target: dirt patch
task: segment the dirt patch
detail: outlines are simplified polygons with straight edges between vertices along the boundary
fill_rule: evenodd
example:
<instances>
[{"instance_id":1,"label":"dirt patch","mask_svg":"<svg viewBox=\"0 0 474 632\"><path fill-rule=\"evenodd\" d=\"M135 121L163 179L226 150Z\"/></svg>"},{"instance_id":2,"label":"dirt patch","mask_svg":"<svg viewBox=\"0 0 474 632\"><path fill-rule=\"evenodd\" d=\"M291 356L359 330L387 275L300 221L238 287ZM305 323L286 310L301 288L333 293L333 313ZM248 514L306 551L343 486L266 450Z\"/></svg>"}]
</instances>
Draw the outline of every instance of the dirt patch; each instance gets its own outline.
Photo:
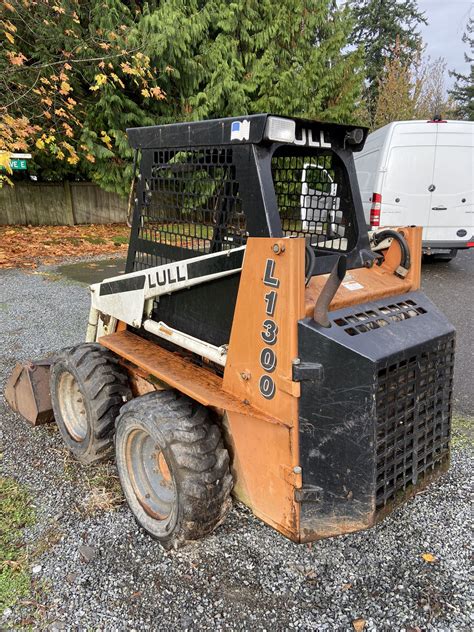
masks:
<instances>
[{"instance_id":1,"label":"dirt patch","mask_svg":"<svg viewBox=\"0 0 474 632\"><path fill-rule=\"evenodd\" d=\"M52 226L4 226L0 227L0 268L35 268L39 265L53 263L69 258L108 254L113 253L123 253L127 252L130 229L124 224L111 224L109 225Z\"/></svg>"}]
</instances>

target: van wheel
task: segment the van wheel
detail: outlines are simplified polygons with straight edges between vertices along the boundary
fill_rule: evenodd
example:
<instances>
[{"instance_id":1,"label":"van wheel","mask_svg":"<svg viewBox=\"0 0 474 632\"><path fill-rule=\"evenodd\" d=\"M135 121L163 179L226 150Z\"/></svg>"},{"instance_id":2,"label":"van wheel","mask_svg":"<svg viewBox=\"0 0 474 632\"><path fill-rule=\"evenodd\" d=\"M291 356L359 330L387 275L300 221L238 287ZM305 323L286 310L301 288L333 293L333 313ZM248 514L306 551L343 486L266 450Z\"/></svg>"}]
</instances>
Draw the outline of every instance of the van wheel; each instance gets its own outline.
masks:
<instances>
[{"instance_id":1,"label":"van wheel","mask_svg":"<svg viewBox=\"0 0 474 632\"><path fill-rule=\"evenodd\" d=\"M230 495L233 483L229 467L229 455L222 443L220 429L211 419L207 409L186 397L179 396L172 391L150 393L134 399L122 407L116 424L115 445L116 463L122 487L129 506L138 524L161 543L165 549L176 548L190 541L199 539L212 532L224 519L231 505Z\"/></svg>"},{"instance_id":2,"label":"van wheel","mask_svg":"<svg viewBox=\"0 0 474 632\"><path fill-rule=\"evenodd\" d=\"M457 256L457 250L447 253L443 253L425 254L423 256L423 263L438 263L443 262L447 263Z\"/></svg>"}]
</instances>

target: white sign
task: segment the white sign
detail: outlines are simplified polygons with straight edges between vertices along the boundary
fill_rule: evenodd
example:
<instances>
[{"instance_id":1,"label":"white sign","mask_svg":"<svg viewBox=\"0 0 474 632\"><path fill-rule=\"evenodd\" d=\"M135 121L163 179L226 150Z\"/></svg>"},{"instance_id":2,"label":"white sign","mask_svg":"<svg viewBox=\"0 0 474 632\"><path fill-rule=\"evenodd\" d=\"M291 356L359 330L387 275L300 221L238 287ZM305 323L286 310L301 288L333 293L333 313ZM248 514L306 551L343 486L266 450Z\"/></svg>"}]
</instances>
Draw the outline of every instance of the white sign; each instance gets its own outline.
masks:
<instances>
[{"instance_id":1,"label":"white sign","mask_svg":"<svg viewBox=\"0 0 474 632\"><path fill-rule=\"evenodd\" d=\"M231 131L230 140L237 140L241 141L245 140L249 140L250 130L250 120L244 120L242 121L235 121L231 123Z\"/></svg>"}]
</instances>

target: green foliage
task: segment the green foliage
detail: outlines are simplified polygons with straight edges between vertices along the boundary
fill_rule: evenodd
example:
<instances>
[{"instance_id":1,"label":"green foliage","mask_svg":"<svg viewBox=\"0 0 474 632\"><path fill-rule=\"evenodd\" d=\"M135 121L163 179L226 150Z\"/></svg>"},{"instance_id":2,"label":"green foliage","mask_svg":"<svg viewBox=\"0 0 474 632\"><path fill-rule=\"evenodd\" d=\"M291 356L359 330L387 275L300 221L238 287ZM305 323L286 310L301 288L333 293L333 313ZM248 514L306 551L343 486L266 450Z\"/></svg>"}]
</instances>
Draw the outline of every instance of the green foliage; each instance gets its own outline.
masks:
<instances>
[{"instance_id":1,"label":"green foliage","mask_svg":"<svg viewBox=\"0 0 474 632\"><path fill-rule=\"evenodd\" d=\"M0 611L7 607L12 605L20 598L28 594L30 586L30 579L27 569L26 556L23 549L21 539L21 530L34 523L35 517L30 498L25 489L12 479L0 478Z\"/></svg>"},{"instance_id":2,"label":"green foliage","mask_svg":"<svg viewBox=\"0 0 474 632\"><path fill-rule=\"evenodd\" d=\"M54 3L24 0L14 3L3 2L0 12L0 150L30 150L34 155L34 166L41 179L92 179L105 189L126 195L132 171L131 161L132 153L126 138L125 127L148 125L154 122L159 111L154 105L165 97L158 86L149 60L139 47L128 40L132 30L142 13L136 4L119 0L58 0ZM18 121L25 121L21 138L11 130L18 130Z\"/></svg>"},{"instance_id":3,"label":"green foliage","mask_svg":"<svg viewBox=\"0 0 474 632\"><path fill-rule=\"evenodd\" d=\"M261 112L305 116L336 121L349 120L362 86L362 61L360 51L346 51L352 25L348 10L338 8L332 0L283 0L277 3L270 0L238 0L232 3L212 0L196 7L196 3L185 3L183 9L180 2L164 2L158 15L150 16L146 26L150 29L153 23L157 38L168 19L162 17L170 10L185 26L190 20L192 25L188 39L190 48L194 51L195 63L191 65L187 54L184 61L175 54L175 64L171 77L177 72L179 78L184 78L185 93L180 94L184 117L192 120ZM152 48L154 38L150 37L146 53L152 57L157 51ZM161 84L168 94L166 84Z\"/></svg>"},{"instance_id":4,"label":"green foliage","mask_svg":"<svg viewBox=\"0 0 474 632\"><path fill-rule=\"evenodd\" d=\"M422 48L422 41L419 26L427 23L424 13L418 9L417 0L350 0L348 3L352 11L354 26L352 34L352 43L363 46L365 53L365 72L367 83L366 97L369 110L373 113L378 94L379 82L383 74L387 59L391 58L395 46L398 45L400 61L403 65L409 64Z\"/></svg>"},{"instance_id":5,"label":"green foliage","mask_svg":"<svg viewBox=\"0 0 474 632\"><path fill-rule=\"evenodd\" d=\"M453 88L449 93L454 101L454 115L461 119L474 121L474 18L470 17L466 27L466 32L463 34L462 41L469 46L469 53L465 53L465 61L470 64L470 72L467 76L456 72L449 72L455 79L455 84Z\"/></svg>"},{"instance_id":6,"label":"green foliage","mask_svg":"<svg viewBox=\"0 0 474 632\"><path fill-rule=\"evenodd\" d=\"M429 58L424 60L418 55L412 63L403 62L400 52L400 47L396 46L391 57L387 59L383 74L379 81L379 89L372 120L373 127L377 128L397 120L431 119L435 114L445 116L450 108L446 98L444 83L446 64L442 58L433 61Z\"/></svg>"},{"instance_id":7,"label":"green foliage","mask_svg":"<svg viewBox=\"0 0 474 632\"><path fill-rule=\"evenodd\" d=\"M2 113L10 116L6 148L12 147L12 130L23 115L36 127L26 127L23 136L29 136L29 147L21 148L33 150L38 175L43 179L90 178L105 189L127 195L131 174L131 153L124 130L129 127L267 111L337 121L352 121L363 83L362 51L348 48L352 26L349 11L332 0L205 0L152 0L147 3L124 0L56 0L54 4L24 0L20 3L3 3L2 14L5 38L0 39L0 125Z\"/></svg>"}]
</instances>

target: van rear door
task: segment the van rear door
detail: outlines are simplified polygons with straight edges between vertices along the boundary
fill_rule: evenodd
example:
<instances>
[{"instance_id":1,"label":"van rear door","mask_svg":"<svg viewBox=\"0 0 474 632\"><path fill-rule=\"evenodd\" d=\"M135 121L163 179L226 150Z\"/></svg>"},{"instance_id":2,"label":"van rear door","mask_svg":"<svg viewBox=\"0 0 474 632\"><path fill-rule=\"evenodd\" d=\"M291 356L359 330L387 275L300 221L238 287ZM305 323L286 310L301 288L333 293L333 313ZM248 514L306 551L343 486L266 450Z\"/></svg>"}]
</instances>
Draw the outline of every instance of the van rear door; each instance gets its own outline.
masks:
<instances>
[{"instance_id":1,"label":"van rear door","mask_svg":"<svg viewBox=\"0 0 474 632\"><path fill-rule=\"evenodd\" d=\"M402 123L395 124L392 137L383 181L382 200L381 226L393 226L414 225L423 226L423 240L428 223L431 207L431 194L430 187L432 183L434 167L436 136L436 130L433 125L429 125L422 123Z\"/></svg>"},{"instance_id":2,"label":"van rear door","mask_svg":"<svg viewBox=\"0 0 474 632\"><path fill-rule=\"evenodd\" d=\"M442 242L461 245L471 239L474 231L474 123L449 121L435 124L437 129L437 138L432 187L431 204L428 225L423 239L429 242Z\"/></svg>"}]
</instances>

